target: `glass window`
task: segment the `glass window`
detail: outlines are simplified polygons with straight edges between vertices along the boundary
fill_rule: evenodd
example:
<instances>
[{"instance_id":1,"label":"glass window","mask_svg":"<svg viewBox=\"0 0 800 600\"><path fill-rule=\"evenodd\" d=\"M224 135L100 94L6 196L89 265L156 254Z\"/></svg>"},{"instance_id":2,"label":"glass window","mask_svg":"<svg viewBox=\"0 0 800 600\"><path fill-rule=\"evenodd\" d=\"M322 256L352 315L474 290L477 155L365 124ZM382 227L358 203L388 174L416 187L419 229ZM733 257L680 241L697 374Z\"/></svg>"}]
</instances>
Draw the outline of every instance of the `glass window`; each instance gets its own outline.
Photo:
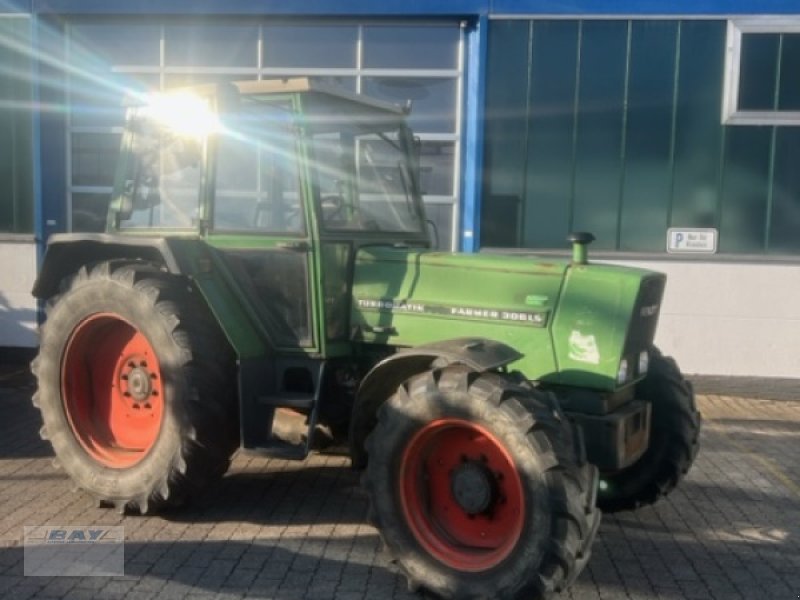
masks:
<instances>
[{"instance_id":1,"label":"glass window","mask_svg":"<svg viewBox=\"0 0 800 600\"><path fill-rule=\"evenodd\" d=\"M392 26L370 25L364 27L363 34L364 53L363 66L367 68L445 69L456 69L458 61L459 28L452 26Z\"/></svg>"},{"instance_id":2,"label":"glass window","mask_svg":"<svg viewBox=\"0 0 800 600\"><path fill-rule=\"evenodd\" d=\"M255 74L249 75L230 73L214 73L192 72L194 73L168 74L164 77L164 90L173 90L177 88L194 86L208 84L214 84L235 81L253 80L257 78Z\"/></svg>"},{"instance_id":3,"label":"glass window","mask_svg":"<svg viewBox=\"0 0 800 600\"><path fill-rule=\"evenodd\" d=\"M800 111L800 34L785 34L782 39L781 58L781 77L777 110Z\"/></svg>"},{"instance_id":4,"label":"glass window","mask_svg":"<svg viewBox=\"0 0 800 600\"><path fill-rule=\"evenodd\" d=\"M447 251L452 247L453 239L452 241L453 218L454 207L452 204L432 203L426 203L425 208L427 219L433 222L434 226L427 224L429 234L432 242L438 242L436 248Z\"/></svg>"},{"instance_id":5,"label":"glass window","mask_svg":"<svg viewBox=\"0 0 800 600\"><path fill-rule=\"evenodd\" d=\"M420 134L444 134L445 141L424 140L421 146L422 190L429 195L451 198L457 193L454 182L458 167L458 74L461 31L457 23L425 24L390 24L337 20L264 20L224 18L216 19L119 19L78 17L68 23L70 59L86 76L70 75L69 103L70 107L72 186L108 187L113 177L112 151L103 156L103 143L96 132L124 125L123 97L129 92L136 94L213 82L290 76L313 77L315 81L351 92L361 91L373 97L402 105L411 100L414 107L409 122ZM261 192L248 163L260 158L242 155L242 150L227 148L225 152L238 157L241 168L236 176L217 173L222 180L218 199L224 198L235 213L251 214L249 206ZM167 212L167 206L153 207L154 222ZM406 70L398 75L391 72L396 69ZM86 193L85 187L72 192ZM408 78L408 70L417 71Z\"/></svg>"},{"instance_id":6,"label":"glass window","mask_svg":"<svg viewBox=\"0 0 800 600\"><path fill-rule=\"evenodd\" d=\"M739 88L739 109L744 110L771 110L775 109L774 102L775 87L779 56L778 51L780 40L779 34L765 33L753 33L742 36Z\"/></svg>"},{"instance_id":7,"label":"glass window","mask_svg":"<svg viewBox=\"0 0 800 600\"><path fill-rule=\"evenodd\" d=\"M409 99L412 103L412 109L409 119L410 125L416 132L437 133L452 133L456 132L455 113L457 90L457 83L455 79L394 77L364 77L362 91L369 96L404 106Z\"/></svg>"},{"instance_id":8,"label":"glass window","mask_svg":"<svg viewBox=\"0 0 800 600\"><path fill-rule=\"evenodd\" d=\"M800 125L800 78L798 74L800 67L800 19L787 16L779 19L761 18L757 20L741 19L729 21L727 36L727 56L722 121L727 124L750 125Z\"/></svg>"},{"instance_id":9,"label":"glass window","mask_svg":"<svg viewBox=\"0 0 800 600\"><path fill-rule=\"evenodd\" d=\"M451 142L429 141L422 141L420 151L420 166L421 188L422 193L427 195L452 196L454 192L455 144Z\"/></svg>"},{"instance_id":10,"label":"glass window","mask_svg":"<svg viewBox=\"0 0 800 600\"><path fill-rule=\"evenodd\" d=\"M73 192L71 196L72 218L72 231L79 232L104 232L106 228L107 215L111 196L111 192L103 193L77 193Z\"/></svg>"},{"instance_id":11,"label":"glass window","mask_svg":"<svg viewBox=\"0 0 800 600\"><path fill-rule=\"evenodd\" d=\"M0 232L29 233L33 232L33 183L32 162L31 81L28 75L31 69L30 58L18 52L14 48L29 48L31 21L27 18L0 18L0 39L5 40L0 46L0 141Z\"/></svg>"},{"instance_id":12,"label":"glass window","mask_svg":"<svg viewBox=\"0 0 800 600\"><path fill-rule=\"evenodd\" d=\"M368 230L392 232L419 232L422 226L413 194L413 184L407 160L397 129L379 133L352 131L325 133L314 136L314 161L312 167L315 175L316 195L321 206L324 225L328 230Z\"/></svg>"},{"instance_id":13,"label":"glass window","mask_svg":"<svg viewBox=\"0 0 800 600\"><path fill-rule=\"evenodd\" d=\"M159 43L160 37L160 27L155 24L142 24L128 18L124 23L111 23L102 21L80 22L70 25L70 64L80 70L96 70L101 67L128 65L145 66L158 66L160 59Z\"/></svg>"},{"instance_id":14,"label":"glass window","mask_svg":"<svg viewBox=\"0 0 800 600\"><path fill-rule=\"evenodd\" d=\"M263 63L264 67L289 68L354 68L356 64L358 29L355 25L340 26L334 25L302 25L285 23L264 26L263 31Z\"/></svg>"},{"instance_id":15,"label":"glass window","mask_svg":"<svg viewBox=\"0 0 800 600\"><path fill-rule=\"evenodd\" d=\"M109 187L113 185L116 161L119 154L121 135L109 133L73 133L71 138L72 144L72 184L80 186L104 186Z\"/></svg>"},{"instance_id":16,"label":"glass window","mask_svg":"<svg viewBox=\"0 0 800 600\"><path fill-rule=\"evenodd\" d=\"M166 66L249 67L257 67L258 25L234 24L197 23L193 24L169 25L165 27L165 58Z\"/></svg>"},{"instance_id":17,"label":"glass window","mask_svg":"<svg viewBox=\"0 0 800 600\"><path fill-rule=\"evenodd\" d=\"M71 126L76 127L88 126L95 127L107 127L122 126L124 122L125 112L124 100L127 95L136 96L158 91L160 83L158 75L144 75L122 74L117 73L104 76L102 85L82 78L70 78L70 110Z\"/></svg>"},{"instance_id":18,"label":"glass window","mask_svg":"<svg viewBox=\"0 0 800 600\"><path fill-rule=\"evenodd\" d=\"M224 120L225 132L219 137L214 225L216 230L253 230L261 232L300 234L305 230L296 154L292 115L288 107L280 105L270 105L251 97L243 99L242 105L236 114Z\"/></svg>"},{"instance_id":19,"label":"glass window","mask_svg":"<svg viewBox=\"0 0 800 600\"><path fill-rule=\"evenodd\" d=\"M130 216L122 221L122 228L172 228L183 229L195 227L199 216L199 196L201 163L203 153L202 140L178 131L173 131L148 114L148 108L137 109L131 127L133 133L129 173L123 184L123 192L129 205Z\"/></svg>"}]
</instances>

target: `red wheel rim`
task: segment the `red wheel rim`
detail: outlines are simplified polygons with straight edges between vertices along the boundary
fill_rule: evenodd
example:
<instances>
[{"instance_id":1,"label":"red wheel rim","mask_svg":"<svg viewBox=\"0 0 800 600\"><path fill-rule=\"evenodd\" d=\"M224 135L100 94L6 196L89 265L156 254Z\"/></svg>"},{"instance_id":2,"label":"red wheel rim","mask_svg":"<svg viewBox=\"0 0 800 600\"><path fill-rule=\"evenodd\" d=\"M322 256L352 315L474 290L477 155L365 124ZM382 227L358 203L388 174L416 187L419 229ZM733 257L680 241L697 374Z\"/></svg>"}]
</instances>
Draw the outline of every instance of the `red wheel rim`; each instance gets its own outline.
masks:
<instances>
[{"instance_id":1,"label":"red wheel rim","mask_svg":"<svg viewBox=\"0 0 800 600\"><path fill-rule=\"evenodd\" d=\"M461 419L446 418L431 422L415 434L403 452L400 470L400 497L404 516L414 536L426 551L444 564L461 571L482 571L492 568L507 557L521 536L525 514L525 506L521 480L512 458L498 439L483 427ZM487 502L486 491L490 492Z\"/></svg>"},{"instance_id":2,"label":"red wheel rim","mask_svg":"<svg viewBox=\"0 0 800 600\"><path fill-rule=\"evenodd\" d=\"M67 343L62 362L62 398L67 419L74 435L86 452L96 461L111 468L126 468L134 465L143 459L156 442L161 426L164 409L162 374L157 356L151 344L139 330L119 316L108 313L99 313L84 319L73 331Z\"/></svg>"}]
</instances>

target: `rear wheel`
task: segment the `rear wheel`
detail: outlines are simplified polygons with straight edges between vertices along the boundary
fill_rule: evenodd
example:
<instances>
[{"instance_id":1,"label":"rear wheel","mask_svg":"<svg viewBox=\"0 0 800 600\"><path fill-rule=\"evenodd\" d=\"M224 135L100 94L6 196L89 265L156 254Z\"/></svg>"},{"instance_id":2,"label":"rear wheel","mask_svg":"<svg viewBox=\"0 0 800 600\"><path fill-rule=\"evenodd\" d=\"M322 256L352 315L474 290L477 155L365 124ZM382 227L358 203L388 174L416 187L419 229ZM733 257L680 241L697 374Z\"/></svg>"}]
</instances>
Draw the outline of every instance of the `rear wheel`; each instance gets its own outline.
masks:
<instances>
[{"instance_id":1,"label":"rear wheel","mask_svg":"<svg viewBox=\"0 0 800 600\"><path fill-rule=\"evenodd\" d=\"M698 452L701 415L696 409L693 391L690 383L683 378L677 365L673 359L662 355L656 348L651 348L649 375L636 387L636 397L650 402L652 406L650 443L643 456L634 465L615 473L603 474L598 497L599 507L606 512L635 509L642 506L652 504L675 488L691 467Z\"/></svg>"},{"instance_id":2,"label":"rear wheel","mask_svg":"<svg viewBox=\"0 0 800 600\"><path fill-rule=\"evenodd\" d=\"M368 464L363 480L371 501L371 518L409 580L410 588L423 587L445 598L539 598L548 592L562 589L575 578L588 560L600 513L595 508L596 469L583 461L569 424L547 394L493 373L478 374L458 365L417 375L404 383L380 410L378 424L367 440Z\"/></svg>"},{"instance_id":3,"label":"rear wheel","mask_svg":"<svg viewBox=\"0 0 800 600\"><path fill-rule=\"evenodd\" d=\"M231 351L205 305L185 280L139 264L106 262L75 276L52 305L42 329L39 355L32 365L39 384L33 402L39 407L44 423L41 436L50 440L58 460L77 484L100 500L145 512L164 503L177 503L193 495L225 472L237 441L234 365Z\"/></svg>"}]
</instances>

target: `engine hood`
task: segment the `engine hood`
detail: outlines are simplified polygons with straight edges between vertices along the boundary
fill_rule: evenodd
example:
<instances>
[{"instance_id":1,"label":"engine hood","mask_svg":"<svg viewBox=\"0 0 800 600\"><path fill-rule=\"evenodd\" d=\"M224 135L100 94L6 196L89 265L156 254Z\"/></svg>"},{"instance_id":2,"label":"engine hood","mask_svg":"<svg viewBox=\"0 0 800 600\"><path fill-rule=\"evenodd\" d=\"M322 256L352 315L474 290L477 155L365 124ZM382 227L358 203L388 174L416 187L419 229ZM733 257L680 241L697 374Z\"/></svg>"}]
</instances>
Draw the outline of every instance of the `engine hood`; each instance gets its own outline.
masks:
<instances>
[{"instance_id":1,"label":"engine hood","mask_svg":"<svg viewBox=\"0 0 800 600\"><path fill-rule=\"evenodd\" d=\"M627 382L617 380L622 358L635 365L638 353L652 345L665 276L651 271L593 263L575 265L567 260L531 256L484 254L453 254L405 248L369 247L360 249L355 260L351 328L352 340L394 346L411 346L467 336L486 338L506 343L524 355L513 367L522 370L528 378L557 383L571 383L599 389L613 389L624 383L631 383L643 375L631 369Z\"/></svg>"},{"instance_id":2,"label":"engine hood","mask_svg":"<svg viewBox=\"0 0 800 600\"><path fill-rule=\"evenodd\" d=\"M473 254L455 254L403 248L369 247L359 250L355 262L352 323L354 337L363 341L399 345L415 345L469 335L501 340L525 352L528 360L535 360L549 370L555 370L552 344L547 331L569 263L563 260L545 260L525 257ZM534 348L531 339L540 339Z\"/></svg>"}]
</instances>

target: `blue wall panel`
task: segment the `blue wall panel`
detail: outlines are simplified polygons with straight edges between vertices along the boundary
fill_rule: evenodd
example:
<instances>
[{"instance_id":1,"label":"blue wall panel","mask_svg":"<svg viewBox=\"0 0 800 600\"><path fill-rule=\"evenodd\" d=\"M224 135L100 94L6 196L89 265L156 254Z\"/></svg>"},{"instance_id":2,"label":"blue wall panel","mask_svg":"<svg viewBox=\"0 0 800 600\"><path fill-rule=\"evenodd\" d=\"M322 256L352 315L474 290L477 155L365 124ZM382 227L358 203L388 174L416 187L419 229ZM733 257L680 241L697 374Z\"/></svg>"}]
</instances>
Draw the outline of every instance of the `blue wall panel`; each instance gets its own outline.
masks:
<instances>
[{"instance_id":1,"label":"blue wall panel","mask_svg":"<svg viewBox=\"0 0 800 600\"><path fill-rule=\"evenodd\" d=\"M313 0L207 0L203 1L183 0L137 0L125 2L102 0L32 0L31 4L34 12L64 14L249 14L342 16L349 15L403 15L407 16L534 15L541 14L560 15L714 15L751 14L795 14L799 12L797 0L473 0L442 0L435 2L424 0ZM15 6L22 3L10 2Z\"/></svg>"},{"instance_id":2,"label":"blue wall panel","mask_svg":"<svg viewBox=\"0 0 800 600\"><path fill-rule=\"evenodd\" d=\"M797 14L800 10L797 0L548 0L492 0L490 4L490 13L494 15L556 14L571 15L722 15L747 14Z\"/></svg>"},{"instance_id":3,"label":"blue wall panel","mask_svg":"<svg viewBox=\"0 0 800 600\"><path fill-rule=\"evenodd\" d=\"M464 114L464 149L462 162L463 168L461 215L461 250L473 252L477 250L480 237L480 225L482 181L482 166L484 162L484 109L486 93L486 60L488 41L488 19L480 18L476 26L467 31L467 44L466 102Z\"/></svg>"}]
</instances>

